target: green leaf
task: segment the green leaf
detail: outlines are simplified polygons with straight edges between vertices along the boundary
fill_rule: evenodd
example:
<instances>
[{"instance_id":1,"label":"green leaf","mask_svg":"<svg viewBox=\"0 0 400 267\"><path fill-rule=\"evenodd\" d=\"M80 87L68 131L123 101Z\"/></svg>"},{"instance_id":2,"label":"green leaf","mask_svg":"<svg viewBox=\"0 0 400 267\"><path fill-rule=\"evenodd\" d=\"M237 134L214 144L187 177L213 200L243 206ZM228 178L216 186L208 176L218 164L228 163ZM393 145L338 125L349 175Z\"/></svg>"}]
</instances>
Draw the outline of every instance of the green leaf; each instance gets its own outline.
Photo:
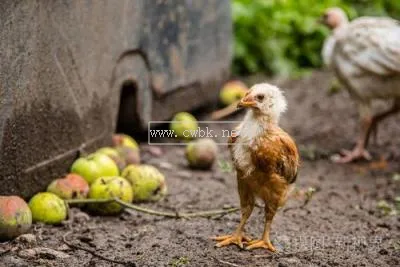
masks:
<instances>
[{"instance_id":1,"label":"green leaf","mask_svg":"<svg viewBox=\"0 0 400 267\"><path fill-rule=\"evenodd\" d=\"M400 0L326 0L322 1L314 0L232 0L232 8L235 38L234 61L233 70L238 74L247 74L261 71L281 75L290 75L304 73L303 69L320 67L322 63L321 56L321 50L324 40L329 33L329 29L315 22L322 15L326 8L336 6L342 7L351 19L363 15L390 15L398 19L400 18Z\"/></svg>"}]
</instances>

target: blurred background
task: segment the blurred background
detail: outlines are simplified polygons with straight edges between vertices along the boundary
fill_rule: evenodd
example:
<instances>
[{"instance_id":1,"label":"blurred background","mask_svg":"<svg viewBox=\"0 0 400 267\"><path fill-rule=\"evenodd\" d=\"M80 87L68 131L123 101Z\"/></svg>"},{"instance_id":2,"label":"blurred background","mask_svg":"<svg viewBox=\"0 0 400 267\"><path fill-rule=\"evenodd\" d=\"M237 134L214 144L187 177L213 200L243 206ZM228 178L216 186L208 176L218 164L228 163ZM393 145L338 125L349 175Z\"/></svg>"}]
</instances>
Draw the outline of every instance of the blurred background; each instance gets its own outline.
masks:
<instances>
[{"instance_id":1,"label":"blurred background","mask_svg":"<svg viewBox=\"0 0 400 267\"><path fill-rule=\"evenodd\" d=\"M226 82L233 77L241 79L248 85L278 77L281 81L302 76L322 67L321 47L330 30L317 22L328 6L341 6L351 19L364 15L400 17L400 0L351 1L347 0L304 1L290 0L215 0L114 1L19 1L0 1L0 40L0 52L4 68L0 68L0 169L0 181L4 181L0 193L18 192L28 196L44 187L49 178L63 173L83 151L90 152L110 143L112 134L117 131L133 135L145 132L149 122L170 120L177 112L188 111L193 112L205 107L213 110ZM322 102L310 91L311 96L288 94L289 101L305 104L304 100ZM244 90L227 90L226 101L218 101L228 106L241 97ZM295 114L315 114L311 123L318 125L315 116L321 116L321 110L303 110ZM320 84L331 77L316 77L319 89L331 86ZM31 180L32 184L17 183L18 180ZM335 108L338 113L353 114L346 110L341 111ZM336 103L329 101L324 105L331 107ZM327 110L328 118L332 118L332 110ZM250 75L257 79L245 79ZM289 84L282 88L294 88ZM311 138L317 133L310 133Z\"/></svg>"},{"instance_id":2,"label":"blurred background","mask_svg":"<svg viewBox=\"0 0 400 267\"><path fill-rule=\"evenodd\" d=\"M372 160L346 164L333 164L331 156L355 145L360 123L356 102L329 70L324 70L321 54L324 41L331 31L317 21L330 6L342 7L351 20L363 16L380 16L400 19L400 0L109 0L0 0L0 243L5 232L8 240L28 231L34 236L0 244L0 266L115 266L120 261L126 266L323 266L400 266L400 234L399 227L400 201L400 113L379 124L368 148L373 156ZM275 255L244 251L235 247L216 249L209 237L225 233L239 222L237 185L235 170L224 134L243 119L244 111L237 110L237 105L253 84L268 81L283 89L289 108L278 124L296 140L301 156L301 170L288 204L274 219L272 241L280 253ZM259 205L247 225L253 238L264 230L263 210ZM120 196L122 201L140 203L139 210L120 213L122 206L104 202L104 198ZM103 200L90 205L91 209L66 209L64 199L71 205L86 197ZM202 136L186 136L184 131L195 131L201 127L213 130L218 137L207 139ZM218 215L211 211L209 218L183 219L185 213L198 212L202 216L211 209L219 209ZM378 29L380 40L389 42L398 52L397 38L382 39L390 29L383 33ZM169 132L175 135L150 135L153 127L155 131ZM16 225L14 218L29 218ZM10 219L4 224L5 213ZM93 214L114 216L88 216ZM386 88L377 86L379 92ZM32 220L39 223L32 227Z\"/></svg>"},{"instance_id":3,"label":"blurred background","mask_svg":"<svg viewBox=\"0 0 400 267\"><path fill-rule=\"evenodd\" d=\"M289 77L301 75L309 71L313 68L320 68L322 64L321 51L324 40L329 33L329 29L318 23L318 19L328 7L337 6L343 8L351 19L361 16L389 16L400 19L400 1L396 0L326 0L322 1L314 0L301 1L295 0L232 0L232 9L234 28L234 56L232 70L234 75L247 75L261 72L268 74Z\"/></svg>"}]
</instances>

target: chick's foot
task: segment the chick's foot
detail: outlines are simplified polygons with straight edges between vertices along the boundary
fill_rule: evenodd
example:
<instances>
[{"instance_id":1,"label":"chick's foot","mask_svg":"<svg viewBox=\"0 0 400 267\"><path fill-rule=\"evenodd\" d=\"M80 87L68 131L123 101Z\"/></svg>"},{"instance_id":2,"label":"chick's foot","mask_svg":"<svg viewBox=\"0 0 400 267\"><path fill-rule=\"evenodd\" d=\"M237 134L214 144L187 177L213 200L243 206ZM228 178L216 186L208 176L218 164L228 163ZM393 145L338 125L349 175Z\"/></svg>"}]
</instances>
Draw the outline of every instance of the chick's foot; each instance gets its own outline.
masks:
<instances>
[{"instance_id":1,"label":"chick's foot","mask_svg":"<svg viewBox=\"0 0 400 267\"><path fill-rule=\"evenodd\" d=\"M240 247L241 248L243 248L243 243L246 243L250 241L252 239L241 233L239 234L235 233L231 235L226 235L214 237L212 239L216 241L219 241L215 246L219 248L220 247L226 246L229 245L234 244Z\"/></svg>"},{"instance_id":2,"label":"chick's foot","mask_svg":"<svg viewBox=\"0 0 400 267\"><path fill-rule=\"evenodd\" d=\"M269 250L272 252L275 252L276 250L276 249L272 244L270 241L260 240L256 240L249 242L247 248L246 246L246 250L250 250L258 248L261 248Z\"/></svg>"}]
</instances>

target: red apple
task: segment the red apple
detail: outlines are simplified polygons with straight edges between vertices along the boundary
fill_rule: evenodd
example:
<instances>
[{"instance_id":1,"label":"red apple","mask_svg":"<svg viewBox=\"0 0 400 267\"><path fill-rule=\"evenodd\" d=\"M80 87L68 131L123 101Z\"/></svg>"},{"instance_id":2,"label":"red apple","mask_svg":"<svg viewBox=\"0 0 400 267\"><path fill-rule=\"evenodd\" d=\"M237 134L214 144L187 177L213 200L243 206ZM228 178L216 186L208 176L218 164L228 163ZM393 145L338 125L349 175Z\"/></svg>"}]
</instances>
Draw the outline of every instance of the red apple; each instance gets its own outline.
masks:
<instances>
[{"instance_id":1,"label":"red apple","mask_svg":"<svg viewBox=\"0 0 400 267\"><path fill-rule=\"evenodd\" d=\"M47 191L55 194L63 199L79 199L86 198L89 191L89 186L86 180L82 177L76 174L68 174L66 177L54 180L48 187Z\"/></svg>"},{"instance_id":2,"label":"red apple","mask_svg":"<svg viewBox=\"0 0 400 267\"><path fill-rule=\"evenodd\" d=\"M27 232L30 228L32 223L32 216L31 211L29 207L25 201L21 198L17 196L0 196L0 240L8 240L16 237Z\"/></svg>"}]
</instances>

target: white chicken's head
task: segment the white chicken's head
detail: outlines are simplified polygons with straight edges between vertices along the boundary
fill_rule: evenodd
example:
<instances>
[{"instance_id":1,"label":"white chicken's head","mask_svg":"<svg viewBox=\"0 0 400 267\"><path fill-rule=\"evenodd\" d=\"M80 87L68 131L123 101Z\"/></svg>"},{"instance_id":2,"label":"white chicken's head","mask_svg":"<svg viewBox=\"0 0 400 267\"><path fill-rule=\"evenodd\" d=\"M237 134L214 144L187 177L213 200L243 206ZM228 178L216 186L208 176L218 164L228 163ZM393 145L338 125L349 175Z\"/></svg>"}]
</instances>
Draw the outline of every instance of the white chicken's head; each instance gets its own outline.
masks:
<instances>
[{"instance_id":1,"label":"white chicken's head","mask_svg":"<svg viewBox=\"0 0 400 267\"><path fill-rule=\"evenodd\" d=\"M261 83L255 85L250 88L249 92L242 98L238 104L238 107L251 108L256 116L265 117L271 121L277 122L280 116L286 109L287 105L286 100L281 90L277 87L273 85L266 83Z\"/></svg>"},{"instance_id":2,"label":"white chicken's head","mask_svg":"<svg viewBox=\"0 0 400 267\"><path fill-rule=\"evenodd\" d=\"M341 8L337 7L331 7L333 8L328 8L324 13L320 20L324 24L328 26L329 28L334 29L339 27L348 23L348 18L346 14Z\"/></svg>"}]
</instances>

